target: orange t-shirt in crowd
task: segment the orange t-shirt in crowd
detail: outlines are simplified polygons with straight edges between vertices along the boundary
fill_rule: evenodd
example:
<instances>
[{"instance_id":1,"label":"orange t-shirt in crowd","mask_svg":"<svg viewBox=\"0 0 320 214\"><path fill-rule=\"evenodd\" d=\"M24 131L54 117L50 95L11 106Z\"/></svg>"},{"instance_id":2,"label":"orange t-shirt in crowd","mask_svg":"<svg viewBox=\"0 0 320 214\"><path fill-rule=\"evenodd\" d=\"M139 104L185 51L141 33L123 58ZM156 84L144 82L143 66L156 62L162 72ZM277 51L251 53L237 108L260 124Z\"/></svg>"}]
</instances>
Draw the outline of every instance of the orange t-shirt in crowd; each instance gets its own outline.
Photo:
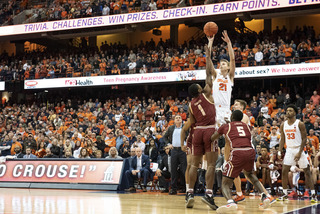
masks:
<instances>
[{"instance_id":1,"label":"orange t-shirt in crowd","mask_svg":"<svg viewBox=\"0 0 320 214\"><path fill-rule=\"evenodd\" d=\"M116 139L114 136L113 138L105 140L105 144L109 146L105 148L104 150L107 154L108 153L111 147L115 147L116 145Z\"/></svg>"},{"instance_id":2,"label":"orange t-shirt in crowd","mask_svg":"<svg viewBox=\"0 0 320 214\"><path fill-rule=\"evenodd\" d=\"M320 117L316 115L311 115L309 116L310 120L310 123L313 124L314 124L314 122Z\"/></svg>"},{"instance_id":3,"label":"orange t-shirt in crowd","mask_svg":"<svg viewBox=\"0 0 320 214\"><path fill-rule=\"evenodd\" d=\"M312 137L310 136L306 137L309 139L310 139L311 142L315 149L315 150L319 150L319 138L317 136L313 135Z\"/></svg>"},{"instance_id":4,"label":"orange t-shirt in crowd","mask_svg":"<svg viewBox=\"0 0 320 214\"><path fill-rule=\"evenodd\" d=\"M196 60L195 64L198 64L199 67L205 67L206 65L206 58L204 57L198 57Z\"/></svg>"},{"instance_id":5,"label":"orange t-shirt in crowd","mask_svg":"<svg viewBox=\"0 0 320 214\"><path fill-rule=\"evenodd\" d=\"M120 129L122 129L123 130L126 124L125 120L119 120L117 124L120 125Z\"/></svg>"}]
</instances>

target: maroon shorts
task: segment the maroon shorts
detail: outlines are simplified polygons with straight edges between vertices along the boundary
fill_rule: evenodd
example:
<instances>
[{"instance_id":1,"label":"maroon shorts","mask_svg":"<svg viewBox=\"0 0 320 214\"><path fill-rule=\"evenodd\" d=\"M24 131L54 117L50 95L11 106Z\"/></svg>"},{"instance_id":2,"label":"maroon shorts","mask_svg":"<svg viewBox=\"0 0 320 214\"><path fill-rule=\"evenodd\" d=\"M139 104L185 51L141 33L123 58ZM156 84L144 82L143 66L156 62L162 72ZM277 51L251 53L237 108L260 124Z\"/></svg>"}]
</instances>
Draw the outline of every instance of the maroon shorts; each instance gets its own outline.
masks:
<instances>
[{"instance_id":1,"label":"maroon shorts","mask_svg":"<svg viewBox=\"0 0 320 214\"><path fill-rule=\"evenodd\" d=\"M217 141L213 142L211 140L211 136L215 133L216 129L215 130L215 125L211 125L213 126L209 126L203 127L204 126L199 127L195 127L192 143L192 154L195 155L203 155L207 152L217 152L218 150L218 146Z\"/></svg>"},{"instance_id":2,"label":"maroon shorts","mask_svg":"<svg viewBox=\"0 0 320 214\"><path fill-rule=\"evenodd\" d=\"M244 148L242 149L238 148L234 148L230 153L229 160L227 161L223 167L223 175L227 177L234 178L238 177L241 171L244 170L248 172L250 172L254 170L254 164L256 153L254 149L252 148Z\"/></svg>"},{"instance_id":3,"label":"maroon shorts","mask_svg":"<svg viewBox=\"0 0 320 214\"><path fill-rule=\"evenodd\" d=\"M187 145L186 154L188 155L192 154L192 141L194 133L194 127L192 126L190 130L189 134L186 140Z\"/></svg>"}]
</instances>

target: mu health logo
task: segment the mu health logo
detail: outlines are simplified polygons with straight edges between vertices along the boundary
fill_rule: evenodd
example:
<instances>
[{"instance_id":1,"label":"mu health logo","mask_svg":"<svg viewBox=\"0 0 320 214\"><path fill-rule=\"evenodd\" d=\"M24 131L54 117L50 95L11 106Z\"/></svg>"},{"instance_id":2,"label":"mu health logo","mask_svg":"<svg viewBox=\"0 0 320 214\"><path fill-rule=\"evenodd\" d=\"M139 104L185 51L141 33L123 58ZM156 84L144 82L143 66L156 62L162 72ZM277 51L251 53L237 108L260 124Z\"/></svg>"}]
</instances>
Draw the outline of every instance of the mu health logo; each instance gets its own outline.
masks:
<instances>
[{"instance_id":1,"label":"mu health logo","mask_svg":"<svg viewBox=\"0 0 320 214\"><path fill-rule=\"evenodd\" d=\"M94 84L92 80L88 79L84 80L65 80L65 85L68 86L83 86L92 85Z\"/></svg>"}]
</instances>

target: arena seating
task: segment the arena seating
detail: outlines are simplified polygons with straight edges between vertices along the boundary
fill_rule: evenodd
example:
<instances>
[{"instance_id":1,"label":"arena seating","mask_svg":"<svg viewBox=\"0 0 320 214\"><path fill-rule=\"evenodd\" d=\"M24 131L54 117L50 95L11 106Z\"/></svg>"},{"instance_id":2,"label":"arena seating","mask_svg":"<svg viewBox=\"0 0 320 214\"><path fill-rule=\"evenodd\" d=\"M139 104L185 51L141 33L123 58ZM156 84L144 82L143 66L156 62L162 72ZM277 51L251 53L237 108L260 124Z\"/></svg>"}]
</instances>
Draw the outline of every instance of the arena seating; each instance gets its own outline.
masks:
<instances>
[{"instance_id":1,"label":"arena seating","mask_svg":"<svg viewBox=\"0 0 320 214\"><path fill-rule=\"evenodd\" d=\"M196 40L192 39L177 47L173 46L170 40L161 41L157 44L152 40L138 44L131 48L124 44L102 42L100 49L96 48L89 48L85 39L81 43L80 48L70 48L66 50L38 51L10 56L4 53L0 57L0 79L8 81L17 80L86 76L113 75L133 73L145 73L175 71L190 70L197 70L205 67L204 46L207 42L207 38L200 38ZM237 67L241 67L261 65L287 64L320 62L320 37L315 35L315 32L312 26L306 26L302 28L298 28L293 32L288 32L285 28L281 29L277 29L270 34L262 32L242 35L235 32L229 32L233 42ZM228 59L227 48L218 35L214 43L212 61L218 66L220 59ZM260 49L264 57L261 62L257 62L255 55ZM252 42L245 43L250 37Z\"/></svg>"}]
</instances>

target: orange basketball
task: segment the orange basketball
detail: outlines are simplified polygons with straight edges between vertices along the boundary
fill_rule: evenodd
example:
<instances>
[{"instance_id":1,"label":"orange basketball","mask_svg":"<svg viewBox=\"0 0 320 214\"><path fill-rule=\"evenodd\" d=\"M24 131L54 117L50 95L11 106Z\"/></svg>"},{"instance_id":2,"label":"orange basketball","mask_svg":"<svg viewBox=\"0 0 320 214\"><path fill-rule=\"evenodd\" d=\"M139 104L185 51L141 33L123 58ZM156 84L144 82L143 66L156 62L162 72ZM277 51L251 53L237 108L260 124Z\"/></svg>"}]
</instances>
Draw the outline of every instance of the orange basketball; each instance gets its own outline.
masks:
<instances>
[{"instance_id":1,"label":"orange basketball","mask_svg":"<svg viewBox=\"0 0 320 214\"><path fill-rule=\"evenodd\" d=\"M216 35L218 31L218 27L216 23L214 22L207 22L204 27L204 32L207 36L211 37L215 35L215 33Z\"/></svg>"}]
</instances>

